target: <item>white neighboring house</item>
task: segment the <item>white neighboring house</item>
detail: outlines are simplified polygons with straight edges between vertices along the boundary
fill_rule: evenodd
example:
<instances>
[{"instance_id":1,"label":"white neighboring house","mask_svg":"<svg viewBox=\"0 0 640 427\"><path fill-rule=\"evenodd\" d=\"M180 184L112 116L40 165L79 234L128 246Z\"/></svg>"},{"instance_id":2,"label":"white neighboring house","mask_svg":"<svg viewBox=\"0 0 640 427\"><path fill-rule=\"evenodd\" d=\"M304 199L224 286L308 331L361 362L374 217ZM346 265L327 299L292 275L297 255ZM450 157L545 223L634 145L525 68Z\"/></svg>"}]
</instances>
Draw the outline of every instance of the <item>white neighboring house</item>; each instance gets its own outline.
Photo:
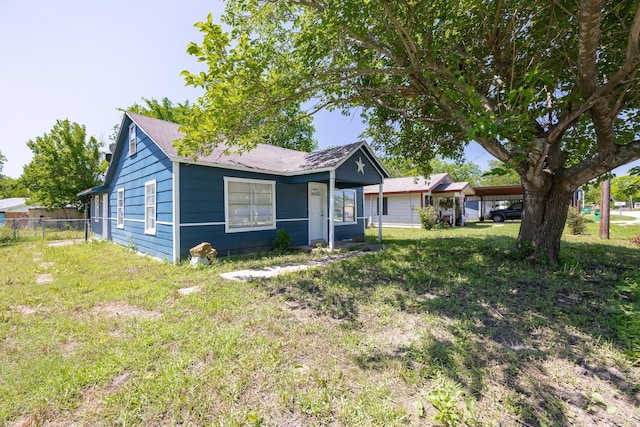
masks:
<instances>
[{"instance_id":1,"label":"white neighboring house","mask_svg":"<svg viewBox=\"0 0 640 427\"><path fill-rule=\"evenodd\" d=\"M454 182L449 174L445 173L433 174L428 177L412 177L386 178L383 185L382 212L381 220L379 213L379 185L364 186L365 206L365 214L369 227L377 226L380 220L385 227L406 228L420 228L421 224L416 208L422 208L430 204L434 206L439 216L445 221L452 223L451 218L462 218L464 223L465 214L464 209L466 197L476 194L468 182ZM455 211L450 201L456 198Z\"/></svg>"}]
</instances>

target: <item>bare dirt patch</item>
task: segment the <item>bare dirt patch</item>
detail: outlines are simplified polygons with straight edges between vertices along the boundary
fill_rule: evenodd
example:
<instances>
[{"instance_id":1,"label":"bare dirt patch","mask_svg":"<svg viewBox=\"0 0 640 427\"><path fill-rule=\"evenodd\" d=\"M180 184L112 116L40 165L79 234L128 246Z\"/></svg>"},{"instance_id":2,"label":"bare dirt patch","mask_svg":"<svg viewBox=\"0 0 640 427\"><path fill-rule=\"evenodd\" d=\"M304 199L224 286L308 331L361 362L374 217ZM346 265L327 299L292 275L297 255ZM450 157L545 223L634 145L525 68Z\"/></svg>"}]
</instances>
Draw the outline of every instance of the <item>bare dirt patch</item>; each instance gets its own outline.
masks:
<instances>
[{"instance_id":1,"label":"bare dirt patch","mask_svg":"<svg viewBox=\"0 0 640 427\"><path fill-rule=\"evenodd\" d=\"M154 319L160 317L162 313L155 311L145 310L128 304L125 302L113 302L95 306L92 310L95 313L108 317L118 317L137 318Z\"/></svg>"},{"instance_id":2,"label":"bare dirt patch","mask_svg":"<svg viewBox=\"0 0 640 427\"><path fill-rule=\"evenodd\" d=\"M54 280L52 275L50 274L41 274L37 276L36 277L36 283L39 284L48 284L53 282Z\"/></svg>"},{"instance_id":3,"label":"bare dirt patch","mask_svg":"<svg viewBox=\"0 0 640 427\"><path fill-rule=\"evenodd\" d=\"M18 305L14 306L10 306L9 308L12 312L20 314L24 316L28 316L44 310L43 308L39 307L30 306L24 305Z\"/></svg>"},{"instance_id":4,"label":"bare dirt patch","mask_svg":"<svg viewBox=\"0 0 640 427\"><path fill-rule=\"evenodd\" d=\"M68 246L84 242L84 240L80 239L77 239L73 240L67 240L53 241L47 244L47 246L52 247Z\"/></svg>"}]
</instances>

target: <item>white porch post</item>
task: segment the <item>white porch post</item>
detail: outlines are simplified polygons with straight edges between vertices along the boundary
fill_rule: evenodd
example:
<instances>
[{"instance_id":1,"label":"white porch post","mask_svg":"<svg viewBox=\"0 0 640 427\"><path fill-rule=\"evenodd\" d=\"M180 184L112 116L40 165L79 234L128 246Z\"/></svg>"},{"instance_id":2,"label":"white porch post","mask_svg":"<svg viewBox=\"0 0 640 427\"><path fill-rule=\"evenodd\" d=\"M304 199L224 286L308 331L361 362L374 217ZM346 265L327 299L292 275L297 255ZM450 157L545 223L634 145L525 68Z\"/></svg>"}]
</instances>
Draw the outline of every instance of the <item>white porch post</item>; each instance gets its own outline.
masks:
<instances>
[{"instance_id":1,"label":"white porch post","mask_svg":"<svg viewBox=\"0 0 640 427\"><path fill-rule=\"evenodd\" d=\"M335 237L334 228L335 195L335 171L331 169L330 173L329 192L329 210L328 214L329 220L329 249L332 250L334 249L334 241Z\"/></svg>"},{"instance_id":2,"label":"white porch post","mask_svg":"<svg viewBox=\"0 0 640 427\"><path fill-rule=\"evenodd\" d=\"M452 210L451 227L454 228L455 228L456 218L456 200L457 196L454 192L452 200L453 200L452 206L453 204Z\"/></svg>"},{"instance_id":3,"label":"white porch post","mask_svg":"<svg viewBox=\"0 0 640 427\"><path fill-rule=\"evenodd\" d=\"M180 162L172 162L173 175L172 180L172 191L173 195L172 208L173 225L172 229L173 247L173 261L176 265L180 259L180 253L181 249L180 242L181 237L180 222Z\"/></svg>"},{"instance_id":4,"label":"white porch post","mask_svg":"<svg viewBox=\"0 0 640 427\"><path fill-rule=\"evenodd\" d=\"M382 225L383 203L383 183L382 181L379 185L378 210L378 243L381 243L382 239Z\"/></svg>"}]
</instances>

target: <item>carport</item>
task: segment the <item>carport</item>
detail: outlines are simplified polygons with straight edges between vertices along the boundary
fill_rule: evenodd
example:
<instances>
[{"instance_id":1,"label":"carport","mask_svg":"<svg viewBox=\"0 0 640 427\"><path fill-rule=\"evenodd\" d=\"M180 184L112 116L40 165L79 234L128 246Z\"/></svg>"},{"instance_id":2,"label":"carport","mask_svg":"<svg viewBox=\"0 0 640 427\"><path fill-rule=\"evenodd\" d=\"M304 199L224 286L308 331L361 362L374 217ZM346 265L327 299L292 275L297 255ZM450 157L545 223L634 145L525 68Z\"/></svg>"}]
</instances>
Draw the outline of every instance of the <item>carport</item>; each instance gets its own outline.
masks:
<instances>
[{"instance_id":1,"label":"carport","mask_svg":"<svg viewBox=\"0 0 640 427\"><path fill-rule=\"evenodd\" d=\"M467 197L467 206L466 204L467 215L469 219L478 219L482 222L490 211L495 208L498 202L516 201L523 200L524 194L522 185L518 184L516 185L493 186L479 187L474 187L475 195Z\"/></svg>"}]
</instances>

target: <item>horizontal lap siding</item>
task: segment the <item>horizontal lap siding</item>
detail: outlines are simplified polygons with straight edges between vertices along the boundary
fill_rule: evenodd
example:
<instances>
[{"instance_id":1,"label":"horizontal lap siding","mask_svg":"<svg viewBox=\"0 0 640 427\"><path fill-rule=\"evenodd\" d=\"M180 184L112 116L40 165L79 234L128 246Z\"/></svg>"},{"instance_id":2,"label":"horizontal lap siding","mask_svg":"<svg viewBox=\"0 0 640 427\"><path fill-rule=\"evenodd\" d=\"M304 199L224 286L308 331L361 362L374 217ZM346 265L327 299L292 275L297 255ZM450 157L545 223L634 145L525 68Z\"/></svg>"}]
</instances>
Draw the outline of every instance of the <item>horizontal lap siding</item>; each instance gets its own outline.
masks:
<instances>
[{"instance_id":1,"label":"horizontal lap siding","mask_svg":"<svg viewBox=\"0 0 640 427\"><path fill-rule=\"evenodd\" d=\"M277 235L277 230L268 230L225 233L224 177L230 177L272 181L276 181L276 229L286 229L291 235L293 245L306 244L308 231L307 212L307 183L292 183L282 177L264 174L228 170L196 165L188 165L182 164L180 172L181 259L188 257L189 249L203 242L210 242L220 256L251 252L270 249L273 241Z\"/></svg>"},{"instance_id":2,"label":"horizontal lap siding","mask_svg":"<svg viewBox=\"0 0 640 427\"><path fill-rule=\"evenodd\" d=\"M122 132L121 137L127 140L119 142L127 145L118 161L117 168L114 174L114 180L110 185L109 211L111 238L114 242L126 246L131 246L135 249L153 256L168 260L173 260L172 227L173 220L172 205L173 194L172 189L172 163L156 145L138 127L137 132L137 153L129 157L128 148L128 132ZM144 233L145 210L145 183L156 179L156 230L155 235L148 235ZM124 229L117 228L117 190L124 187L125 203L124 201Z\"/></svg>"},{"instance_id":3,"label":"horizontal lap siding","mask_svg":"<svg viewBox=\"0 0 640 427\"><path fill-rule=\"evenodd\" d=\"M382 215L382 220L383 226L392 227L421 228L419 216L413 207L421 208L421 194L403 194L401 195L388 195L383 197L387 197L387 215ZM371 218L376 225L378 220L377 209L377 196L373 196L373 204L372 208L373 214ZM367 198L368 204L371 198Z\"/></svg>"},{"instance_id":4,"label":"horizontal lap siding","mask_svg":"<svg viewBox=\"0 0 640 427\"><path fill-rule=\"evenodd\" d=\"M96 237L105 238L103 228L103 217L106 208L103 204L102 200L103 196L103 193L97 193L92 196L91 207L91 228L93 233ZM95 198L99 198L99 207L97 213L95 210Z\"/></svg>"}]
</instances>

